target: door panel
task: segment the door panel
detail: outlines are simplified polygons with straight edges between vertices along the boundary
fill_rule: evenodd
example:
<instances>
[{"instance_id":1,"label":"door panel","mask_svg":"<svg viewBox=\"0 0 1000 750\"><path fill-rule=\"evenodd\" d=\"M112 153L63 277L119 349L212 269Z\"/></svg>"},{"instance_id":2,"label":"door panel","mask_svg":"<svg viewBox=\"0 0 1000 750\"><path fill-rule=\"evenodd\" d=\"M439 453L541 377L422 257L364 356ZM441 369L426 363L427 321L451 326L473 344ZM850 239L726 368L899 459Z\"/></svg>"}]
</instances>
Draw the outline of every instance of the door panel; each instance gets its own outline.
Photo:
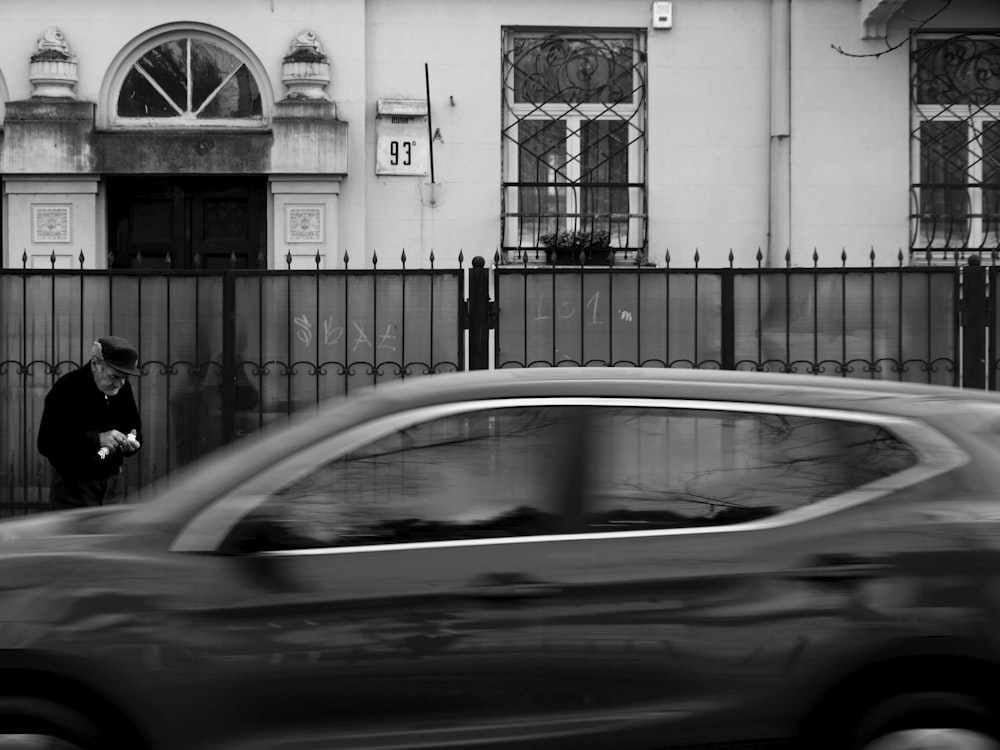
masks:
<instances>
[{"instance_id":1,"label":"door panel","mask_svg":"<svg viewBox=\"0 0 1000 750\"><path fill-rule=\"evenodd\" d=\"M202 267L208 269L221 269L233 267L234 259L236 268L255 268L263 265L264 231L264 194L262 189L252 189L242 185L221 185L214 187L204 187L191 194L191 256L201 256Z\"/></svg>"},{"instance_id":2,"label":"door panel","mask_svg":"<svg viewBox=\"0 0 1000 750\"><path fill-rule=\"evenodd\" d=\"M184 267L186 246L186 221L184 195L180 188L159 182L147 182L128 186L112 183L109 187L109 237L114 268L140 267L154 269L170 267Z\"/></svg>"}]
</instances>

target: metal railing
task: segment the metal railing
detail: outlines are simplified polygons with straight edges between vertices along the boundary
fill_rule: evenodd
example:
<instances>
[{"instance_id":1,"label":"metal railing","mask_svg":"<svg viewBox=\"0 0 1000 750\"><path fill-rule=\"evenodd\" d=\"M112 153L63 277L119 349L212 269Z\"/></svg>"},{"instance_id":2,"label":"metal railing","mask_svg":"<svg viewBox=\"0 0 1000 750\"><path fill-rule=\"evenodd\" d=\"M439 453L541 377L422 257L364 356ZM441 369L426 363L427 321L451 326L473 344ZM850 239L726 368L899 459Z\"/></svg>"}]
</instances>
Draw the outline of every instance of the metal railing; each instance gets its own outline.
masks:
<instances>
[{"instance_id":1,"label":"metal railing","mask_svg":"<svg viewBox=\"0 0 1000 750\"><path fill-rule=\"evenodd\" d=\"M0 271L0 398L5 419L0 422L0 516L48 510L49 466L34 448L44 397L56 378L86 362L92 341L105 333L125 336L139 347L142 375L134 383L147 441L142 451L125 465L127 497L209 451L330 398L349 396L361 387L408 377L465 369L579 365L763 370L995 389L1000 366L995 306L989 297L1000 272L973 256L960 265L898 266L849 266L843 253L837 266L792 267L787 255L784 268L745 267L701 268L697 256L693 268L658 267L501 265L498 252L491 263L479 256L466 268L415 270L354 269L302 271Z\"/></svg>"},{"instance_id":2,"label":"metal railing","mask_svg":"<svg viewBox=\"0 0 1000 750\"><path fill-rule=\"evenodd\" d=\"M92 341L110 333L126 337L139 348L141 375L133 383L146 437L144 449L126 464L126 495L222 445L326 400L387 380L464 368L464 269L380 270L302 271L0 271L0 399L5 417L0 424L0 516L47 507L49 466L34 448L45 395L56 378L88 362Z\"/></svg>"}]
</instances>

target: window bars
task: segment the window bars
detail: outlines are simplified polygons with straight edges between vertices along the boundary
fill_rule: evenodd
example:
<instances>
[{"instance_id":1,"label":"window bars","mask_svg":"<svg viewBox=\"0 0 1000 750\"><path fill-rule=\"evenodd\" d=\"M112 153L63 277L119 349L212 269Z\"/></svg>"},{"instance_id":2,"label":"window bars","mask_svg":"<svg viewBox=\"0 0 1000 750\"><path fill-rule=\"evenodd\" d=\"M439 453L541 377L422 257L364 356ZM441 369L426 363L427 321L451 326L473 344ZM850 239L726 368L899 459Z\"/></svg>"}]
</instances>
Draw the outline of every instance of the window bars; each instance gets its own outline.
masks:
<instances>
[{"instance_id":1,"label":"window bars","mask_svg":"<svg viewBox=\"0 0 1000 750\"><path fill-rule=\"evenodd\" d=\"M915 38L912 48L911 107L911 255L923 253L927 260L940 260L948 250L996 251L1000 242L1000 34L924 35Z\"/></svg>"},{"instance_id":2,"label":"window bars","mask_svg":"<svg viewBox=\"0 0 1000 750\"><path fill-rule=\"evenodd\" d=\"M606 265L618 258L640 257L644 248L646 223L645 188L645 60L642 34L621 31L603 33L507 31L503 61L504 153L503 212L504 260L578 263L581 258Z\"/></svg>"}]
</instances>

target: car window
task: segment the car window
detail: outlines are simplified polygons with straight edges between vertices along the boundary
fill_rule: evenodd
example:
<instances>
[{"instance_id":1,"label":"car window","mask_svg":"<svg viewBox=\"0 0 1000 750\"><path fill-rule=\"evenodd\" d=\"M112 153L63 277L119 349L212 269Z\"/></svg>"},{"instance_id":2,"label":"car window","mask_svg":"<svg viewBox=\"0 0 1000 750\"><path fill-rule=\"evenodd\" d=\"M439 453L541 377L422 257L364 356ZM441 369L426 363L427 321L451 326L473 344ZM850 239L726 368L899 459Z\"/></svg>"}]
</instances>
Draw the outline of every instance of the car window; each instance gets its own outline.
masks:
<instances>
[{"instance_id":1,"label":"car window","mask_svg":"<svg viewBox=\"0 0 1000 750\"><path fill-rule=\"evenodd\" d=\"M592 475L588 481L586 530L592 532L723 525L768 517L837 495L908 468L918 461L914 450L876 424L807 416L664 408L608 408L594 413L588 464Z\"/></svg>"},{"instance_id":2,"label":"car window","mask_svg":"<svg viewBox=\"0 0 1000 750\"><path fill-rule=\"evenodd\" d=\"M493 409L456 414L418 423L364 444L315 467L299 478L274 490L240 525L267 528L267 541L257 539L257 549L286 549L348 546L535 535L557 531L564 505L569 501L565 482L560 482L561 467L566 467L580 435L574 410L550 406Z\"/></svg>"}]
</instances>

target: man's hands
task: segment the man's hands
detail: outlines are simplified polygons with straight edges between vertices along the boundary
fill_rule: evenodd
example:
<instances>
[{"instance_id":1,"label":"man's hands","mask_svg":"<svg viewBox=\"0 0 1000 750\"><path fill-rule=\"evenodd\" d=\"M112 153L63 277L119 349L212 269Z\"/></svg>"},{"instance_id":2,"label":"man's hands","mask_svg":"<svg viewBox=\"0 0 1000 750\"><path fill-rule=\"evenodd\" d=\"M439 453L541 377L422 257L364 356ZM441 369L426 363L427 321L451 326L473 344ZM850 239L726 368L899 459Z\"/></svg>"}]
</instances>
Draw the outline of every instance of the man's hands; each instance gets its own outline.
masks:
<instances>
[{"instance_id":1,"label":"man's hands","mask_svg":"<svg viewBox=\"0 0 1000 750\"><path fill-rule=\"evenodd\" d=\"M99 434L100 448L98 452L99 456L103 458L115 451L134 451L139 449L140 444L137 439L135 429L127 435L117 430L113 429Z\"/></svg>"}]
</instances>

